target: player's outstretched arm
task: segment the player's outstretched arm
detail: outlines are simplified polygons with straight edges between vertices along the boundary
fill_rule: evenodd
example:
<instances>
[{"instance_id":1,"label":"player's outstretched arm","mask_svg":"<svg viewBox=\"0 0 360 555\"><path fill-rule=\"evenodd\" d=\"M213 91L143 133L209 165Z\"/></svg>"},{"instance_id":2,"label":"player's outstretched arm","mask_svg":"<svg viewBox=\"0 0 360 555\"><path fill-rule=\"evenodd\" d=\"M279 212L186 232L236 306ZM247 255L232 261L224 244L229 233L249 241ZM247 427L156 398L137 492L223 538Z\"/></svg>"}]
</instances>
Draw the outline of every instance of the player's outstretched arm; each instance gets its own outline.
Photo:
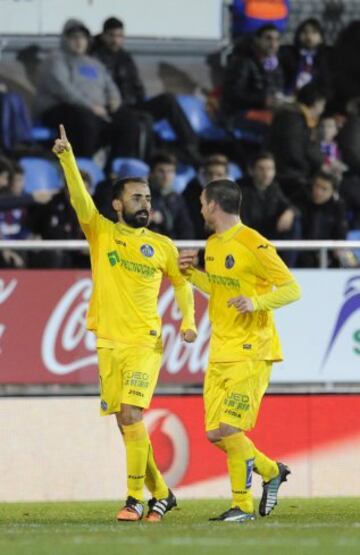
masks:
<instances>
[{"instance_id":1,"label":"player's outstretched arm","mask_svg":"<svg viewBox=\"0 0 360 555\"><path fill-rule=\"evenodd\" d=\"M199 270L194 267L195 262L199 251L191 249L187 249L180 252L178 262L179 268L181 272L189 282L193 284L196 288L205 293L209 295L211 290L208 275L204 272Z\"/></svg>"},{"instance_id":2,"label":"player's outstretched arm","mask_svg":"<svg viewBox=\"0 0 360 555\"><path fill-rule=\"evenodd\" d=\"M96 215L97 211L93 201L85 186L81 176L69 141L68 140L64 126L61 124L59 127L59 137L55 141L53 151L59 159L65 175L66 182L69 192L71 202L76 212L80 222L87 225L92 219Z\"/></svg>"}]
</instances>

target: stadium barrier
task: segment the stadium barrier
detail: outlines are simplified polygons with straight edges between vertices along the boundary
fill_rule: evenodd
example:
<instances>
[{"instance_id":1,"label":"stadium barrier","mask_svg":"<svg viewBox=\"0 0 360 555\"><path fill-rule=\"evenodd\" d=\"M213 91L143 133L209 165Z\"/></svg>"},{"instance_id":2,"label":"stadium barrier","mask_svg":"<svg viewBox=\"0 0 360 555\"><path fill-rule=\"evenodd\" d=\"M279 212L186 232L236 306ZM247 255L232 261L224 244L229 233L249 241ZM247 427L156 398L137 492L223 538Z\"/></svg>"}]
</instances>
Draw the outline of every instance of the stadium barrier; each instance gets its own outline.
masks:
<instances>
[{"instance_id":1,"label":"stadium barrier","mask_svg":"<svg viewBox=\"0 0 360 555\"><path fill-rule=\"evenodd\" d=\"M0 420L5 424L0 427L0 474L3 478L0 494L0 501L27 501L120 499L125 497L125 453L114 418L98 417L98 401L91 397L51 398L0 398ZM324 496L358 496L360 492L360 478L358 470L360 451L360 395L273 396L268 394L264 400L256 428L250 435L258 447L272 457L288 463L293 473L281 492L281 496L311 497ZM230 498L230 486L226 471L225 455L206 440L203 428L203 405L201 396L156 396L145 416L157 461L169 484L175 491L180 501L185 498ZM260 476L253 475L254 495L259 496L261 488Z\"/></svg>"},{"instance_id":2,"label":"stadium barrier","mask_svg":"<svg viewBox=\"0 0 360 555\"><path fill-rule=\"evenodd\" d=\"M329 250L355 250L360 249L360 240L347 240L343 241L327 240L323 241L317 240L288 240L284 241L271 241L278 250L292 250L299 251L304 250L319 251L320 255L319 260L319 268L327 268ZM0 250L4 249L21 250L52 250L54 249L70 251L88 249L88 242L81 240L62 240L58 241L50 240L14 240L8 241L0 240ZM196 240L176 240L174 242L179 249L188 248L204 248L206 241Z\"/></svg>"}]
</instances>

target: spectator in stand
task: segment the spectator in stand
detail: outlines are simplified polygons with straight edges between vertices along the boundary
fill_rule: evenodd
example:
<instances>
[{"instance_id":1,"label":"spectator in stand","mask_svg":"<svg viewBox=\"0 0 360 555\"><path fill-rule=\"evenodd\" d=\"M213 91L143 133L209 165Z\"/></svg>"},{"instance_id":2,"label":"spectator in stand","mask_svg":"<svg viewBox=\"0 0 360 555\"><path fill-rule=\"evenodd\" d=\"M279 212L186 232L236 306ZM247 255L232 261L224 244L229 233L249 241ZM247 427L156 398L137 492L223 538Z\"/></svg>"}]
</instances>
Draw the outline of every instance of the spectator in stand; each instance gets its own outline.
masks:
<instances>
[{"instance_id":1,"label":"spectator in stand","mask_svg":"<svg viewBox=\"0 0 360 555\"><path fill-rule=\"evenodd\" d=\"M34 231L46 240L81 240L85 238L80 226L74 210L70 202L68 191L67 187L64 187L53 196L49 203L35 210L32 219L32 226ZM65 251L58 250L45 253L40 253L36 260L35 264L37 267L68 268L89 268L89 258L88 251ZM88 173L80 171L84 183L88 191L91 191L92 187L91 179Z\"/></svg>"},{"instance_id":2,"label":"spectator in stand","mask_svg":"<svg viewBox=\"0 0 360 555\"><path fill-rule=\"evenodd\" d=\"M277 112L271 125L268 140L268 147L274 155L278 174L278 180L283 191L288 198L295 201L303 198L307 184L311 176L321 169L323 159L317 129L319 119L324 110L326 101L325 93L312 82L298 90L296 103L283 108Z\"/></svg>"},{"instance_id":3,"label":"spectator in stand","mask_svg":"<svg viewBox=\"0 0 360 555\"><path fill-rule=\"evenodd\" d=\"M330 56L329 49L324 43L324 32L320 22L314 18L309 18L302 22L297 28L293 45L285 45L280 48L279 56L283 70L285 79L285 90L290 94L295 93L308 83L315 81L317 85L325 90L330 91L332 86L332 76L330 64Z\"/></svg>"},{"instance_id":4,"label":"spectator in stand","mask_svg":"<svg viewBox=\"0 0 360 555\"><path fill-rule=\"evenodd\" d=\"M60 123L64 123L69 132L73 147L78 156L91 157L104 145L111 145L111 156L137 156L139 145L139 129L136 120L130 110L120 107L121 99L118 89L104 65L99 61L87 55L90 41L90 31L78 20L68 20L64 27L61 48L53 53L44 61L39 70L38 88L35 103L36 114L46 126L56 127Z\"/></svg>"},{"instance_id":5,"label":"spectator in stand","mask_svg":"<svg viewBox=\"0 0 360 555\"><path fill-rule=\"evenodd\" d=\"M2 195L8 193L9 191L11 180L12 173L13 169L11 163L8 159L4 157L0 157L0 195Z\"/></svg>"},{"instance_id":6,"label":"spectator in stand","mask_svg":"<svg viewBox=\"0 0 360 555\"><path fill-rule=\"evenodd\" d=\"M123 21L111 16L104 22L102 33L95 37L92 53L107 67L122 96L123 105L131 109L134 116L146 121L144 117L149 115L156 120L166 119L170 123L176 134L185 156L190 163L195 163L199 161L198 146L198 139L177 102L175 96L169 93L164 93L151 98L146 98L145 89L132 55L124 47L125 34Z\"/></svg>"},{"instance_id":7,"label":"spectator in stand","mask_svg":"<svg viewBox=\"0 0 360 555\"><path fill-rule=\"evenodd\" d=\"M360 229L360 96L349 101L346 106L347 118L338 135L338 142L342 157L348 169L342 180L340 190L341 195L346 203L350 227L354 229Z\"/></svg>"},{"instance_id":8,"label":"spectator in stand","mask_svg":"<svg viewBox=\"0 0 360 555\"><path fill-rule=\"evenodd\" d=\"M350 100L360 96L360 60L358 54L360 50L360 20L354 20L349 23L340 33L334 47L334 60L333 65L335 93L335 100L334 109L342 114L346 106Z\"/></svg>"},{"instance_id":9,"label":"spectator in stand","mask_svg":"<svg viewBox=\"0 0 360 555\"><path fill-rule=\"evenodd\" d=\"M173 191L173 184L176 174L176 160L173 155L165 153L159 153L150 160L150 176L149 181L152 197L152 207L151 222L149 228L154 231L168 236L174 239L194 239L194 230L185 201L182 195Z\"/></svg>"},{"instance_id":10,"label":"spectator in stand","mask_svg":"<svg viewBox=\"0 0 360 555\"><path fill-rule=\"evenodd\" d=\"M229 59L225 72L221 105L224 113L234 124L239 119L243 122L243 110L267 110L275 108L284 103L287 99L284 94L284 77L282 68L279 61L278 55L280 43L280 33L274 25L269 24L262 27L257 31L254 38L249 47L235 48Z\"/></svg>"},{"instance_id":11,"label":"spectator in stand","mask_svg":"<svg viewBox=\"0 0 360 555\"><path fill-rule=\"evenodd\" d=\"M320 170L313 179L309 196L302 204L301 208L302 218L302 238L310 240L346 240L347 226L345 206L344 202L339 198L336 187L336 178L330 174ZM299 256L298 262L301 267L315 267L319 266L319 253L316 251L303 251ZM331 266L337 265L344 260L344 253L334 251L331 255Z\"/></svg>"},{"instance_id":12,"label":"spectator in stand","mask_svg":"<svg viewBox=\"0 0 360 555\"><path fill-rule=\"evenodd\" d=\"M261 152L255 158L250 168L249 176L239 180L239 184L242 190L241 219L244 224L253 228L270 239L287 240L300 238L300 228L297 210L282 192L276 179L276 170L274 156L269 152ZM282 251L282 256L290 266L294 266L297 255L296 251Z\"/></svg>"},{"instance_id":13,"label":"spectator in stand","mask_svg":"<svg viewBox=\"0 0 360 555\"><path fill-rule=\"evenodd\" d=\"M207 237L204 221L201 212L201 207L200 196L205 185L211 181L218 179L228 178L228 158L222 154L212 154L207 157L200 169L197 176L192 179L187 185L182 194L185 200L188 210L191 219L194 227L195 239L203 239Z\"/></svg>"},{"instance_id":14,"label":"spectator in stand","mask_svg":"<svg viewBox=\"0 0 360 555\"><path fill-rule=\"evenodd\" d=\"M338 183L342 183L343 175L347 168L347 166L342 162L340 150L337 141L338 129L338 125L335 117L329 114L325 114L320 120L319 131L320 147L323 159L322 168L326 171L333 174L338 180Z\"/></svg>"}]
</instances>

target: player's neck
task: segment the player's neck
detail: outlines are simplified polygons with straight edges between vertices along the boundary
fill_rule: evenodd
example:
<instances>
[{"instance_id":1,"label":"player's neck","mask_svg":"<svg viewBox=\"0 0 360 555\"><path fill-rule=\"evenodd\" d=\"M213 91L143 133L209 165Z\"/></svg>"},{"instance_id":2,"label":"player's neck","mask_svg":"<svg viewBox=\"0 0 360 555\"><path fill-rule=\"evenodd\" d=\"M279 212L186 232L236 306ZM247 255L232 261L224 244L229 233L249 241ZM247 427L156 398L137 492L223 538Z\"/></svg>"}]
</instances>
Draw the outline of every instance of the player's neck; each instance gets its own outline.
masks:
<instances>
[{"instance_id":1,"label":"player's neck","mask_svg":"<svg viewBox=\"0 0 360 555\"><path fill-rule=\"evenodd\" d=\"M234 214L223 214L215 224L214 227L215 233L222 233L228 230L238 224L241 223L240 217L238 215Z\"/></svg>"}]
</instances>

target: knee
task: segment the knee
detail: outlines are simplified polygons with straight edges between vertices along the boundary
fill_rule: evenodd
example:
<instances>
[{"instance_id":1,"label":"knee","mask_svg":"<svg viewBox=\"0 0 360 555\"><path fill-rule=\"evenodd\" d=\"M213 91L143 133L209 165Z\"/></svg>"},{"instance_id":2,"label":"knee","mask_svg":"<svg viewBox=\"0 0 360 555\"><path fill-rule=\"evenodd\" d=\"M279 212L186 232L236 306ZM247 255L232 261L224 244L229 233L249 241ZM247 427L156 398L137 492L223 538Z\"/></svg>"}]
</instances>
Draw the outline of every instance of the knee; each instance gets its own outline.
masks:
<instances>
[{"instance_id":1,"label":"knee","mask_svg":"<svg viewBox=\"0 0 360 555\"><path fill-rule=\"evenodd\" d=\"M117 419L119 427L126 426L134 424L141 421L143 417L143 410L142 408L129 405L122 405L121 410Z\"/></svg>"},{"instance_id":2,"label":"knee","mask_svg":"<svg viewBox=\"0 0 360 555\"><path fill-rule=\"evenodd\" d=\"M243 431L239 428L229 425L225 423L220 423L219 428L219 433L221 438L223 438L240 432Z\"/></svg>"},{"instance_id":3,"label":"knee","mask_svg":"<svg viewBox=\"0 0 360 555\"><path fill-rule=\"evenodd\" d=\"M207 438L211 443L214 443L221 440L221 434L219 429L215 430L208 431L207 434L206 432Z\"/></svg>"}]
</instances>

